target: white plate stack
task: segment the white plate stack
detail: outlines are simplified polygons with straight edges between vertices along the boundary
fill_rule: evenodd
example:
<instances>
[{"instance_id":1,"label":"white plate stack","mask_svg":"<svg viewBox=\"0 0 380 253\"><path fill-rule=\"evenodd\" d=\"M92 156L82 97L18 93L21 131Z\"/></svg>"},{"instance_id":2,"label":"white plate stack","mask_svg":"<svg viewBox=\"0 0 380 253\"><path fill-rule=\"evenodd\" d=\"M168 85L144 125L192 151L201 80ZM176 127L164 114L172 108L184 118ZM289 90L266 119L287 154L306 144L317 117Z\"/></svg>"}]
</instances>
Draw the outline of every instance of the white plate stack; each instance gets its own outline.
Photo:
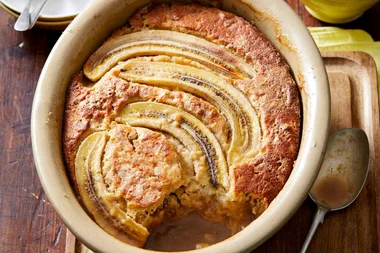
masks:
<instances>
[{"instance_id":1,"label":"white plate stack","mask_svg":"<svg viewBox=\"0 0 380 253\"><path fill-rule=\"evenodd\" d=\"M48 0L41 12L35 26L46 29L58 30L62 30L67 27L76 16L85 9L91 0ZM18 17L24 8L28 0L0 0L0 7L2 8L11 15L15 17ZM32 0L31 2L30 11L33 11L41 2L41 0Z\"/></svg>"}]
</instances>

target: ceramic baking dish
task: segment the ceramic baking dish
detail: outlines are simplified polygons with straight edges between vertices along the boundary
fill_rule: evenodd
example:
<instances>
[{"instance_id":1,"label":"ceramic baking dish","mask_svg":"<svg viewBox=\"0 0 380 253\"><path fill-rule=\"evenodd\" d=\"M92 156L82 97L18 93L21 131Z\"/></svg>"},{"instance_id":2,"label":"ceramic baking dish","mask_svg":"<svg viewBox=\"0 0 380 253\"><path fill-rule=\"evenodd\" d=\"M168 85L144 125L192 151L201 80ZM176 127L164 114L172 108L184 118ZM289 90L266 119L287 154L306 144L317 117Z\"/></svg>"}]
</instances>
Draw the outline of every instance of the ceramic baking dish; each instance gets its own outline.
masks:
<instances>
[{"instance_id":1,"label":"ceramic baking dish","mask_svg":"<svg viewBox=\"0 0 380 253\"><path fill-rule=\"evenodd\" d=\"M94 0L87 9L76 18L60 37L48 58L42 71L37 87L33 104L31 129L35 163L43 187L50 202L67 226L86 246L97 252L148 252L145 250L136 248L119 241L101 229L84 211L75 196L67 176L63 160L61 138L62 120L66 88L72 76L79 71L86 60L114 30L122 26L137 8L149 2L144 0ZM257 247L282 227L295 212L305 198L317 174L327 141L330 113L330 99L328 82L322 59L316 46L306 27L286 3L282 0L246 0L238 1L226 0L221 2L221 8L242 17L256 25L278 49L288 62L300 89L303 107L302 139L298 157L290 177L282 190L264 213L241 232L222 242L193 252L245 252Z\"/></svg>"}]
</instances>

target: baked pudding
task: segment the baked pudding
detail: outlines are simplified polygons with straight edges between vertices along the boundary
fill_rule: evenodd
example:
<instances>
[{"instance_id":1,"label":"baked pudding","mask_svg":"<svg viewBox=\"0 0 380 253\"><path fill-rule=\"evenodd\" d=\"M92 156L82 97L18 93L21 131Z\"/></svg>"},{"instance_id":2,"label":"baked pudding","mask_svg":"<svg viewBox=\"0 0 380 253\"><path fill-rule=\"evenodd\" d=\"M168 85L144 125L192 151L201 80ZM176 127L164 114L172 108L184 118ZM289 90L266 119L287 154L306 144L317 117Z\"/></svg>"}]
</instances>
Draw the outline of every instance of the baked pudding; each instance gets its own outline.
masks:
<instances>
[{"instance_id":1,"label":"baked pudding","mask_svg":"<svg viewBox=\"0 0 380 253\"><path fill-rule=\"evenodd\" d=\"M186 217L191 213L196 213L212 223L224 223L234 234L263 212L283 187L292 170L299 146L300 132L300 103L298 90L288 66L273 45L268 42L255 26L241 18L216 8L193 4L172 3L145 6L130 18L126 26L114 32L99 49L94 52L68 87L63 128L63 146L65 159L70 177L80 200L90 216L106 231L122 241L140 247L144 246L150 234L161 224Z\"/></svg>"}]
</instances>

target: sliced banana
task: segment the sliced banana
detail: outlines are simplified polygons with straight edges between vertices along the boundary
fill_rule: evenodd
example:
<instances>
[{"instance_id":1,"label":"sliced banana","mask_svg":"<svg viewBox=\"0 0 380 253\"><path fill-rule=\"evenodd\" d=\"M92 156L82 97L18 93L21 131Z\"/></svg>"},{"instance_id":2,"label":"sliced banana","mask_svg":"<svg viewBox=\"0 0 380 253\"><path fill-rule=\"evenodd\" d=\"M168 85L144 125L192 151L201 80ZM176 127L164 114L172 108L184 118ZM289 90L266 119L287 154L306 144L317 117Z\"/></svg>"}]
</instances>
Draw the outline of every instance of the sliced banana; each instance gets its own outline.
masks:
<instances>
[{"instance_id":1,"label":"sliced banana","mask_svg":"<svg viewBox=\"0 0 380 253\"><path fill-rule=\"evenodd\" d=\"M148 230L142 225L137 223L132 219L122 210L118 207L117 200L107 191L102 174L101 163L102 158L107 139L107 132L96 132L87 137L81 144L78 150L75 162L75 176L79 190L80 197L87 209L92 215L98 224L109 233L119 239L137 246L143 246L149 234Z\"/></svg>"},{"instance_id":2,"label":"sliced banana","mask_svg":"<svg viewBox=\"0 0 380 253\"><path fill-rule=\"evenodd\" d=\"M136 32L112 38L105 43L89 58L84 67L84 73L90 80L95 81L99 80L105 73L120 62L134 57L159 55L182 56L197 61L218 73L222 74L229 77L248 78L253 78L256 74L255 70L243 60L227 50L222 46L208 41L204 39L191 35L173 31L161 30L143 30L145 31Z\"/></svg>"}]
</instances>

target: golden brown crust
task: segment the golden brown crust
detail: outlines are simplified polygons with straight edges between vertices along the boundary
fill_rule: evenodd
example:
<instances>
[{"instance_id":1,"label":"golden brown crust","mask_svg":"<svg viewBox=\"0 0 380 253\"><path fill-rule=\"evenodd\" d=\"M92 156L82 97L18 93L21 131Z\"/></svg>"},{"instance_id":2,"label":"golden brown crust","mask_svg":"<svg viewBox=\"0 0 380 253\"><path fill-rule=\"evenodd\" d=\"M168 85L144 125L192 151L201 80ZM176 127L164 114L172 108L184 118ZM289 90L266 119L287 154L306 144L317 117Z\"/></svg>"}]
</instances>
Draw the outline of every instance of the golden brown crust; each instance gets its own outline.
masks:
<instances>
[{"instance_id":1,"label":"golden brown crust","mask_svg":"<svg viewBox=\"0 0 380 253\"><path fill-rule=\"evenodd\" d=\"M164 198L179 187L183 182L181 176L181 169L176 152L164 135L144 128L134 128L116 123L112 123L109 133L109 140L105 148L103 171L104 176L104 180L108 187L108 191L118 195L122 194L127 202L127 209L147 209L156 208L162 204Z\"/></svg>"},{"instance_id":2,"label":"golden brown crust","mask_svg":"<svg viewBox=\"0 0 380 253\"><path fill-rule=\"evenodd\" d=\"M135 220L149 229L160 223L164 217L169 216L177 211L182 213L176 216L186 215L187 211L179 211L178 203L196 210L213 221L234 220L241 221L247 218L247 211L236 216L236 210L252 208L254 214L259 215L276 196L283 187L291 172L298 152L300 133L301 107L297 86L290 73L288 66L278 52L255 27L243 19L217 9L194 4L188 5L174 3L170 5L149 5L137 12L129 21L129 26L114 32L110 40L134 31L143 31L147 29L171 30L190 34L224 46L225 50L243 59L255 70L256 74L252 79L246 78L226 79L241 92L250 103L258 117L261 130L260 150L247 161L229 165L231 168L229 178L231 189L237 199L216 200L215 192L209 193L198 185L190 185L185 191L181 185L186 186L190 180L177 180L166 175L159 181L148 182L152 175L152 168L164 168L168 164L177 164L183 162L191 156L189 150L180 155L181 146L175 150L162 133L146 132L146 138L134 147L130 146L130 139L124 137L134 128L115 126L114 120L128 104L138 102L155 102L176 107L194 116L210 130L220 144L225 154L230 146L231 127L225 115L214 105L197 96L181 91L170 89L164 85L160 88L132 82L122 78L122 67L117 66L110 71L94 84L87 84L88 80L80 72L74 77L67 91L63 132L63 146L65 159L73 184L77 187L74 162L78 147L89 134L99 131L110 131L118 136L115 142L121 150L129 147L131 152L137 152L133 159L138 159L137 163L131 163L129 158L122 157L113 149L113 153L104 152L111 162L105 168L104 178L112 191L121 191L124 199L132 208L149 209L147 214L136 214ZM183 174L185 168L173 170L172 176ZM142 61L153 61L158 59L140 57ZM162 148L159 154L154 152L155 147ZM123 168L134 168L127 174ZM155 217L150 220L146 216L150 214ZM129 178L123 183L123 177ZM170 62L172 58L164 60ZM173 191L175 196L169 195ZM143 157L149 158L146 162Z\"/></svg>"}]
</instances>

